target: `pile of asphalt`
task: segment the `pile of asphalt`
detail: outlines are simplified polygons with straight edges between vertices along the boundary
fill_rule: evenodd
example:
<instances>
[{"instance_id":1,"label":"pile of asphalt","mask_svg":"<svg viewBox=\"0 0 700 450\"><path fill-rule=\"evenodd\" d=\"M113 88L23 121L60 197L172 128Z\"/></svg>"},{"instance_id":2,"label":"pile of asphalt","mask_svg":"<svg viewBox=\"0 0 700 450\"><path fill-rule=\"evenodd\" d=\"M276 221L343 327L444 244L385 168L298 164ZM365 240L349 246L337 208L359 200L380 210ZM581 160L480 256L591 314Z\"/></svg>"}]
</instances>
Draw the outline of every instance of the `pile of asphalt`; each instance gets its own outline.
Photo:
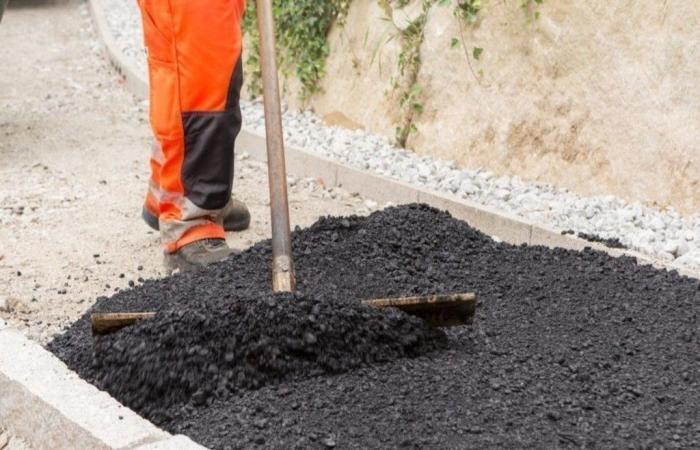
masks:
<instances>
[{"instance_id":1,"label":"pile of asphalt","mask_svg":"<svg viewBox=\"0 0 700 450\"><path fill-rule=\"evenodd\" d=\"M193 301L187 308L166 312L122 332L95 339L94 352L98 384L109 391L127 405L159 421L173 417L168 408L190 401L199 407L219 398L226 398L241 389L253 389L271 383L344 372L357 367L382 363L404 357L413 357L445 347L446 338L441 332L431 329L420 320L392 310L381 310L337 299L330 293L321 297L309 298L299 295L276 296L263 294L256 298L238 298L232 302L225 295L212 302Z\"/></svg>"},{"instance_id":2,"label":"pile of asphalt","mask_svg":"<svg viewBox=\"0 0 700 450\"><path fill-rule=\"evenodd\" d=\"M49 347L82 376L104 388L171 432L183 433L211 448L332 448L550 448L573 447L621 448L700 447L700 282L592 250L580 252L497 243L462 222L426 206L412 205L384 210L365 218L327 218L293 236L300 288L295 297L269 295L270 242L264 242L202 273L176 275L98 301L95 310L161 310L151 326L144 323L94 342L84 317ZM443 336L396 312L365 311L356 301L363 298L475 290L481 299L474 325L449 329L445 350ZM239 358L255 348L250 368ZM148 402L132 403L139 395L150 395ZM294 353L295 345L307 346L305 351Z\"/></svg>"}]
</instances>

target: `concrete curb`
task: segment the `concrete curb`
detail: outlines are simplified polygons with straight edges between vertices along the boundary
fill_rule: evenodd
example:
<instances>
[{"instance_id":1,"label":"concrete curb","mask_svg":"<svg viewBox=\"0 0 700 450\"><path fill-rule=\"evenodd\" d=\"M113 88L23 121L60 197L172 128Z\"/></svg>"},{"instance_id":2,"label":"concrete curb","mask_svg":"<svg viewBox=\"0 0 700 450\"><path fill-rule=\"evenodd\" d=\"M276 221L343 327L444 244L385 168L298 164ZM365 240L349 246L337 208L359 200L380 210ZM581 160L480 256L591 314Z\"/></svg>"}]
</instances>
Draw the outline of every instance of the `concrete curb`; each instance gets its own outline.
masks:
<instances>
[{"instance_id":1,"label":"concrete curb","mask_svg":"<svg viewBox=\"0 0 700 450\"><path fill-rule=\"evenodd\" d=\"M98 35L106 50L108 57L116 71L123 76L127 88L140 99L148 99L148 85L146 81L146 74L139 75L139 71L130 59L120 50L115 41L108 25L105 13L99 0L90 0L88 3L92 19Z\"/></svg>"},{"instance_id":2,"label":"concrete curb","mask_svg":"<svg viewBox=\"0 0 700 450\"><path fill-rule=\"evenodd\" d=\"M89 383L81 379L62 362L37 343L30 340L17 330L8 327L0 319L0 404L0 425L13 435L19 437L34 449L73 449L80 448L101 449L140 450L160 448L179 449L205 449L184 436L173 436L161 430Z\"/></svg>"},{"instance_id":3,"label":"concrete curb","mask_svg":"<svg viewBox=\"0 0 700 450\"><path fill-rule=\"evenodd\" d=\"M321 179L327 187L340 187L380 202L391 202L396 204L422 202L450 212L454 217L464 220L484 233L513 244L523 244L581 250L587 247L604 252L616 257L624 255L634 257L642 264L650 264L656 267L676 271L683 275L700 279L700 270L693 270L657 259L634 251L614 249L569 235L564 235L548 226L532 222L527 219L492 209L476 203L453 196L416 187L403 182L360 170L292 146L286 146L287 171L291 175ZM138 98L145 99L148 95L148 84L145 74L140 76L133 64L119 49L115 43L98 0L89 0L94 22L110 60L115 67L126 79L126 85ZM265 136L245 128L240 133L237 143L239 149L250 154L253 159L266 162Z\"/></svg>"}]
</instances>

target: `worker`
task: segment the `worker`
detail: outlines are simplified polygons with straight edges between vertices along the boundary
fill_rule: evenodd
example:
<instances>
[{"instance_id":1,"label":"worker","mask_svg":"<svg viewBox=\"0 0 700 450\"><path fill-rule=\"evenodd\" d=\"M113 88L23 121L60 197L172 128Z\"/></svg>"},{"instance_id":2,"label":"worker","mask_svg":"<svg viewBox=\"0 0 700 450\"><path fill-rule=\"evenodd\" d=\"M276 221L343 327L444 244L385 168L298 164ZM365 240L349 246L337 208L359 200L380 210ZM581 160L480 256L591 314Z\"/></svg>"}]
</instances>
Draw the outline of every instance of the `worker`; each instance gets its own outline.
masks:
<instances>
[{"instance_id":1,"label":"worker","mask_svg":"<svg viewBox=\"0 0 700 450\"><path fill-rule=\"evenodd\" d=\"M145 45L147 49L150 86L150 121L155 138L150 162L151 176L142 216L153 229L159 229L164 248L165 265L168 270L192 270L226 258L232 252L225 240L225 231L237 231L248 227L250 216L247 206L231 197L234 168L234 144L241 127L240 95L242 84L242 23L246 0L138 0L142 16Z\"/></svg>"}]
</instances>

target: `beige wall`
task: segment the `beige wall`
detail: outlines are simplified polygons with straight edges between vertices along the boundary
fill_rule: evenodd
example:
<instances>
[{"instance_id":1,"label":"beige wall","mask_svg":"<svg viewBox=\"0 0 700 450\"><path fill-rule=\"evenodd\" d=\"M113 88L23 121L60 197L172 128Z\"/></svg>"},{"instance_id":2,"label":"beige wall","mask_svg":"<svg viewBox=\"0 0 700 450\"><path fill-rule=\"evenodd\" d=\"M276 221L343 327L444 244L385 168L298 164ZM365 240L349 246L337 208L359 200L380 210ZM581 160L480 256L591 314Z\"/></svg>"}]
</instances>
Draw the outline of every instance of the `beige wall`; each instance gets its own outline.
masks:
<instances>
[{"instance_id":1,"label":"beige wall","mask_svg":"<svg viewBox=\"0 0 700 450\"><path fill-rule=\"evenodd\" d=\"M698 211L700 199L700 1L676 0L545 0L539 20L529 22L515 0L489 1L478 23L465 28L464 37L470 50L474 45L485 49L480 61L471 61L480 82L471 74L463 50L450 47L451 38L459 36L459 25L450 7L434 6L431 10L421 51L422 67L418 77L425 111L415 119L419 132L409 137L408 147L417 152L453 159L465 167L484 167L499 174L518 175L526 179L546 181L585 194L615 194L628 199L673 206L686 213ZM346 26L333 30L324 91L309 102L318 114L333 122L359 126L392 137L403 118L394 87L400 43L393 25L382 18L386 15L375 0L354 0Z\"/></svg>"}]
</instances>

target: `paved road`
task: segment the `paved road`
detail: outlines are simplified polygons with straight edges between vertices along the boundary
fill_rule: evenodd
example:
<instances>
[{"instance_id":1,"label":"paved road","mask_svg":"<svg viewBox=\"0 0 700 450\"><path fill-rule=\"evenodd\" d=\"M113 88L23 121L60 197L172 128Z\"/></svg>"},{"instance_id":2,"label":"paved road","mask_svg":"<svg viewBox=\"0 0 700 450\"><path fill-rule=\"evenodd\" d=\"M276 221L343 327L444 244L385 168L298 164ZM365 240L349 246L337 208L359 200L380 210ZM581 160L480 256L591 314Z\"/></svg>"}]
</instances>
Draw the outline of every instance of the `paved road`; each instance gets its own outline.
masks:
<instances>
[{"instance_id":1,"label":"paved road","mask_svg":"<svg viewBox=\"0 0 700 450\"><path fill-rule=\"evenodd\" d=\"M161 276L161 255L157 236L140 222L139 213L147 178L146 163L150 138L145 104L139 102L119 84L123 82L103 58L85 3L71 0L45 2L22 0L9 9L0 27L0 200L0 318L26 331L29 336L43 342L83 312L97 296L110 294L117 288L127 287L130 280ZM252 207L253 229L228 237L231 245L241 248L269 235L267 187L264 168L258 163L238 160L235 193ZM293 225L305 225L326 214L351 214L362 201L343 192L330 192L313 183L300 181L290 192Z\"/></svg>"}]
</instances>

